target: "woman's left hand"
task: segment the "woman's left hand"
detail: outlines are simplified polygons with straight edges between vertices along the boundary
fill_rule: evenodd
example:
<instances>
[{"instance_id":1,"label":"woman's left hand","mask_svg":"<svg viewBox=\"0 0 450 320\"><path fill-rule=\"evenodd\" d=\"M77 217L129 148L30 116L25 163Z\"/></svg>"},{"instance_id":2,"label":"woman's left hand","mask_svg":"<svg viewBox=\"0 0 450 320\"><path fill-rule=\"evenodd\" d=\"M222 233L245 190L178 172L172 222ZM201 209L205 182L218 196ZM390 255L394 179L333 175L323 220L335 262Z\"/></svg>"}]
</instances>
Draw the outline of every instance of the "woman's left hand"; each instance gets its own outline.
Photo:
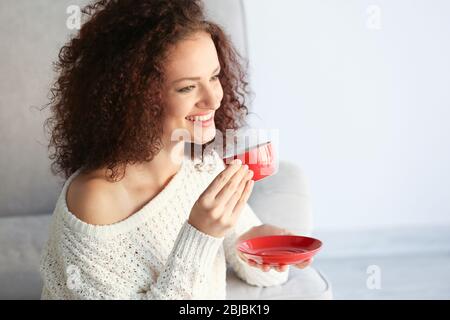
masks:
<instances>
[{"instance_id":1,"label":"woman's left hand","mask_svg":"<svg viewBox=\"0 0 450 320\"><path fill-rule=\"evenodd\" d=\"M243 234L238 238L237 242L244 241L256 237L272 235L293 235L295 234L286 229L280 228L272 225L266 224L261 225L253 227L248 231ZM267 272L273 269L279 272L283 272L288 269L288 265L272 266L265 264L257 264L254 260L246 258L241 252L237 250L239 256L243 261L247 262L250 266L258 268L265 272ZM312 262L313 258L302 262L293 266L298 268L303 269L309 266Z\"/></svg>"}]
</instances>

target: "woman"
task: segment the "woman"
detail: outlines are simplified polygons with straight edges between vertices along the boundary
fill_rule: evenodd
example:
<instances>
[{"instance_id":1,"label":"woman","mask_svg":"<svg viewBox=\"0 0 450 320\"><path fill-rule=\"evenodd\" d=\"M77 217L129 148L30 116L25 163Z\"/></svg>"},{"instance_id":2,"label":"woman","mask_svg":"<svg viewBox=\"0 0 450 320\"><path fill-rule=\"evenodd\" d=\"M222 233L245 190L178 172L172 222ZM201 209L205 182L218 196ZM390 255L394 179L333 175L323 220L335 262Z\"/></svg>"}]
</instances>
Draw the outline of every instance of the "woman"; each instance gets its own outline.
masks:
<instances>
[{"instance_id":1,"label":"woman","mask_svg":"<svg viewBox=\"0 0 450 320\"><path fill-rule=\"evenodd\" d=\"M225 299L226 262L232 267L240 278L252 285L269 286L286 282L289 268L283 265L274 269L256 264L239 255L235 247L236 241L266 234L286 234L286 230L261 223L247 203L253 187L252 172L238 162L225 167L216 150L201 156L203 163L190 152L186 157L185 146L201 145L203 149L215 140L216 130L238 129L248 112L243 99L247 85L235 50L219 26L204 19L202 5L199 1L103 0L87 7L82 11L91 17L83 26L78 35L62 48L57 66L60 75L53 88L51 101L52 115L46 122L50 130L54 174L63 172L66 180L54 211L50 234L41 259L41 273L44 283L42 299ZM182 139L174 138L181 129L185 133ZM297 266L306 267L310 262Z\"/></svg>"}]
</instances>

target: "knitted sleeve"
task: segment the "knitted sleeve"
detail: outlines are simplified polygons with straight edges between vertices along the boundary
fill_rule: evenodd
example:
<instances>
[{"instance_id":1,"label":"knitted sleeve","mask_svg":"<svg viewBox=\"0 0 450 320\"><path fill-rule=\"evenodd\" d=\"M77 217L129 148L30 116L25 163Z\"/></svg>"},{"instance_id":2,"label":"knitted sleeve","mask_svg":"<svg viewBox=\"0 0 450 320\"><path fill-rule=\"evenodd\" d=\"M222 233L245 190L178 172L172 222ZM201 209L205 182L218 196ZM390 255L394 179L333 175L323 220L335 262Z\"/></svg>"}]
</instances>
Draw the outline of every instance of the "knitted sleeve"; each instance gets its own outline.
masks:
<instances>
[{"instance_id":1,"label":"knitted sleeve","mask_svg":"<svg viewBox=\"0 0 450 320\"><path fill-rule=\"evenodd\" d=\"M215 238L201 232L185 221L179 233L172 250L162 271L153 280L149 279L148 290L139 290L136 284L129 280L127 273L133 272L132 267L136 261L126 262L134 256L128 257L123 256L130 253L125 248L121 249L117 241L106 244L100 244L78 233L66 233L59 243L57 251L48 250L51 254L43 259L58 259L51 262L59 265L57 274L48 274L52 269L40 269L45 280L42 299L107 299L201 299L215 258L224 238Z\"/></svg>"},{"instance_id":2,"label":"knitted sleeve","mask_svg":"<svg viewBox=\"0 0 450 320\"><path fill-rule=\"evenodd\" d=\"M279 285L284 283L288 280L289 270L282 272L271 269L268 273L254 267L250 266L237 255L236 246L236 242L240 235L244 233L254 226L262 225L262 223L247 203L242 212L238 222L234 229L229 233L226 236L224 240L224 247L227 264L229 264L239 278L251 285L263 287Z\"/></svg>"}]
</instances>

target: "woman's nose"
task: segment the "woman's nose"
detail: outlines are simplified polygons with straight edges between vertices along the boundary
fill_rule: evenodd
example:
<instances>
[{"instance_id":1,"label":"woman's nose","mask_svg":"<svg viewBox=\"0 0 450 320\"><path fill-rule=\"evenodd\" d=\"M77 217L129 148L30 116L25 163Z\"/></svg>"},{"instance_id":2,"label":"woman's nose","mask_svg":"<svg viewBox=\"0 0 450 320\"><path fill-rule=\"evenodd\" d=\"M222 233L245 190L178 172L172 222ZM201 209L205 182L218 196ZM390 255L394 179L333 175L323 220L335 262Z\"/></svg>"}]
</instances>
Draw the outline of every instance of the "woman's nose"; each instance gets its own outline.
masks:
<instances>
[{"instance_id":1,"label":"woman's nose","mask_svg":"<svg viewBox=\"0 0 450 320\"><path fill-rule=\"evenodd\" d=\"M217 107L220 103L220 99L219 92L217 92L211 88L208 88L204 90L202 98L198 105L201 108L216 109Z\"/></svg>"}]
</instances>

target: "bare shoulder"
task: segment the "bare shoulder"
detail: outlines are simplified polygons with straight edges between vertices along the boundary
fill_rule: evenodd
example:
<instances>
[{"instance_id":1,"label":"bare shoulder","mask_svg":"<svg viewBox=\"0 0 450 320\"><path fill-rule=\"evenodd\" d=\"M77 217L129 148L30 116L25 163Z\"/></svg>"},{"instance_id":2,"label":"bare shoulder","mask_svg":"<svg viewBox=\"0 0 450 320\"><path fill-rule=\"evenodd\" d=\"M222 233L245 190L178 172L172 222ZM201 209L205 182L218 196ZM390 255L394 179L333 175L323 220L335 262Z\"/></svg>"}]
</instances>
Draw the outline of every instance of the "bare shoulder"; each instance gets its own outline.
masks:
<instances>
[{"instance_id":1,"label":"bare shoulder","mask_svg":"<svg viewBox=\"0 0 450 320\"><path fill-rule=\"evenodd\" d=\"M127 209L128 205L128 199L126 193L120 183L112 183L101 177L99 175L91 174L86 175L80 174L72 180L68 188L66 196L66 201L69 211L79 219L86 223L93 225L110 225L125 219L129 214Z\"/></svg>"}]
</instances>

